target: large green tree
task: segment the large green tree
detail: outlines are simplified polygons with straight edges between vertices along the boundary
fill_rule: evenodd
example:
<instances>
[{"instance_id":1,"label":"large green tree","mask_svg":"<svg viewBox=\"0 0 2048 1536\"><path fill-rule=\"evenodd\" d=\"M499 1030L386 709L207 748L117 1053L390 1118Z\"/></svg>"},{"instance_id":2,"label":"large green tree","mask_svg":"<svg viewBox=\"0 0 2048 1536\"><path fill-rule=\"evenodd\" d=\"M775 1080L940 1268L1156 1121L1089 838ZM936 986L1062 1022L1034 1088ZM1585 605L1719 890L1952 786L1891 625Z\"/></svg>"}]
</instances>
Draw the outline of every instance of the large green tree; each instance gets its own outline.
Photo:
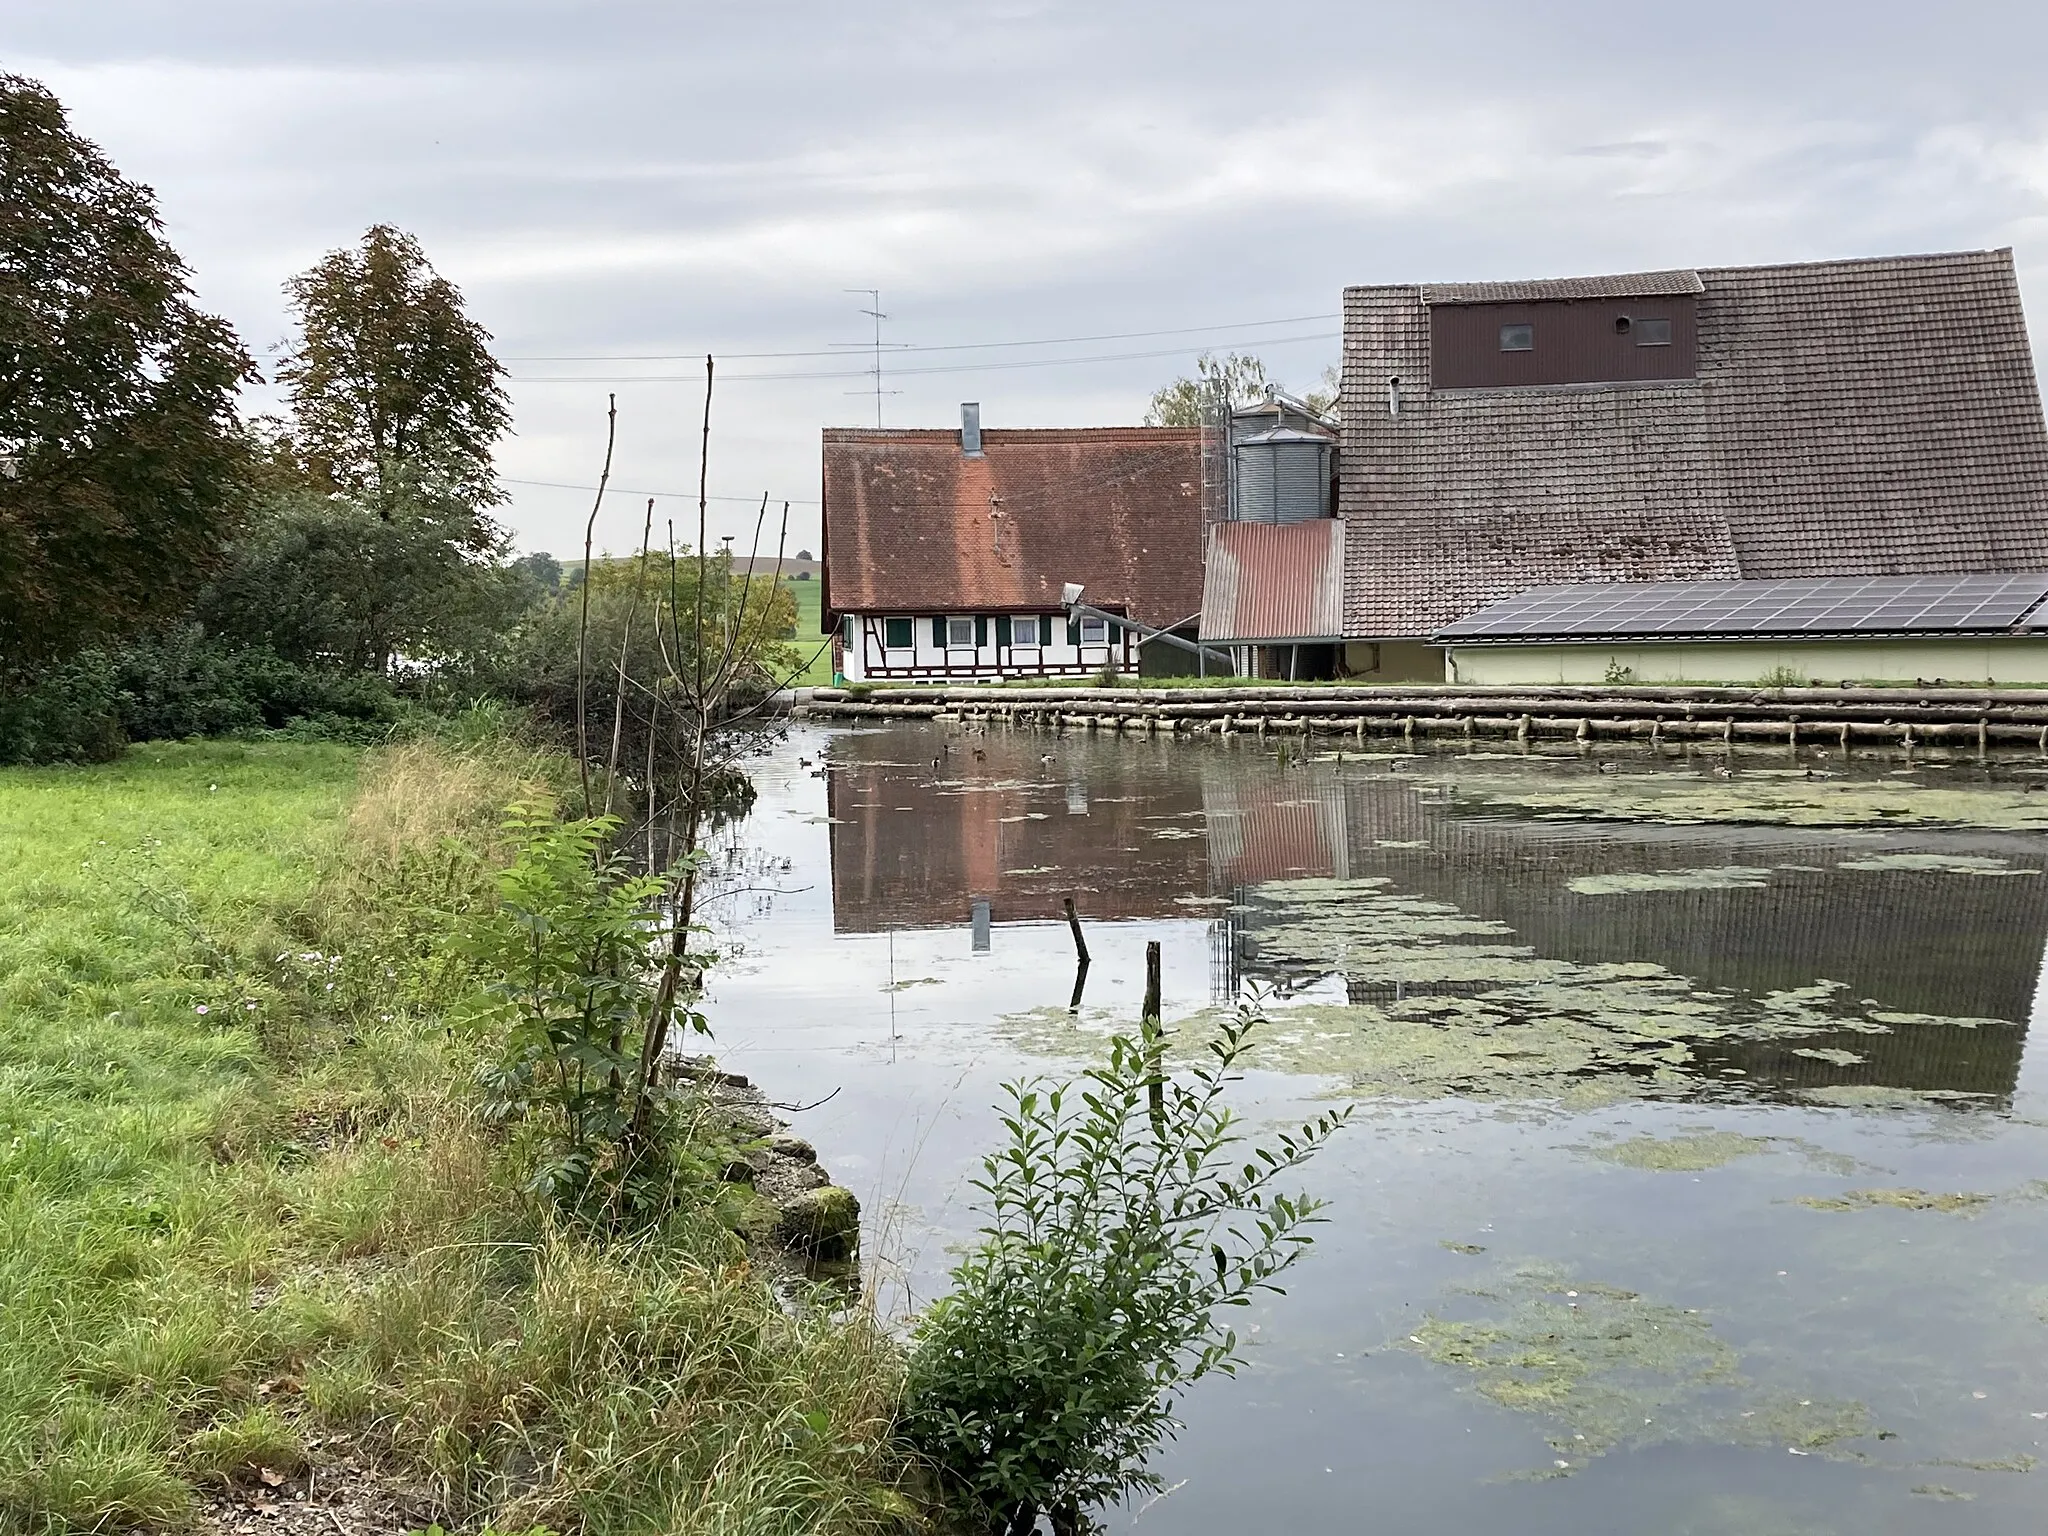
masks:
<instances>
[{"instance_id":1,"label":"large green tree","mask_svg":"<svg viewBox=\"0 0 2048 1536\"><path fill-rule=\"evenodd\" d=\"M0 673L21 668L174 612L203 578L236 514L247 449L233 409L238 391L255 370L231 327L194 304L183 262L164 238L153 192L123 176L96 147L71 129L58 98L32 79L0 74Z\"/></svg>"},{"instance_id":2,"label":"large green tree","mask_svg":"<svg viewBox=\"0 0 2048 1536\"><path fill-rule=\"evenodd\" d=\"M285 286L302 334L278 370L290 392L293 441L309 468L323 483L378 504L402 489L483 508L505 499L492 469L492 446L510 425L510 407L487 331L467 315L460 290L434 270L414 236L381 223L370 228L356 246L334 251Z\"/></svg>"}]
</instances>

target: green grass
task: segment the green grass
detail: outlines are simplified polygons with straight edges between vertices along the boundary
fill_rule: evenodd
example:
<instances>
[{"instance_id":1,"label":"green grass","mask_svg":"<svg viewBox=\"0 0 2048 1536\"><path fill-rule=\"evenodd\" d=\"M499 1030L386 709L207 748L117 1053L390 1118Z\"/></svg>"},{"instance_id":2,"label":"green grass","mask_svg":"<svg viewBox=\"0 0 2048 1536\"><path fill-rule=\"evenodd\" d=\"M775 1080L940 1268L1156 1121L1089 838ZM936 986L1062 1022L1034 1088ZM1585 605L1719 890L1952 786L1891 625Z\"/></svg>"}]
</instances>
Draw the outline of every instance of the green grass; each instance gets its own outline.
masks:
<instances>
[{"instance_id":1,"label":"green grass","mask_svg":"<svg viewBox=\"0 0 2048 1536\"><path fill-rule=\"evenodd\" d=\"M184 1526L204 1484L319 1462L337 1429L440 1502L450 1525L757 1534L902 1529L911 1515L887 1429L897 1383L895 1350L862 1315L787 1309L710 1212L685 1211L653 1238L607 1245L554 1229L466 1098L478 1047L443 1027L448 1008L478 985L455 941L464 913L491 899L497 819L507 800L548 794L544 765L501 746L385 748L245 743L143 747L99 769L0 770L0 1532Z\"/></svg>"},{"instance_id":2,"label":"green grass","mask_svg":"<svg viewBox=\"0 0 2048 1536\"><path fill-rule=\"evenodd\" d=\"M807 662L805 669L794 679L793 686L829 686L832 681L831 655L820 630L822 584L816 579L805 581L786 581L785 585L795 598L797 606L796 634L793 643Z\"/></svg>"}]
</instances>

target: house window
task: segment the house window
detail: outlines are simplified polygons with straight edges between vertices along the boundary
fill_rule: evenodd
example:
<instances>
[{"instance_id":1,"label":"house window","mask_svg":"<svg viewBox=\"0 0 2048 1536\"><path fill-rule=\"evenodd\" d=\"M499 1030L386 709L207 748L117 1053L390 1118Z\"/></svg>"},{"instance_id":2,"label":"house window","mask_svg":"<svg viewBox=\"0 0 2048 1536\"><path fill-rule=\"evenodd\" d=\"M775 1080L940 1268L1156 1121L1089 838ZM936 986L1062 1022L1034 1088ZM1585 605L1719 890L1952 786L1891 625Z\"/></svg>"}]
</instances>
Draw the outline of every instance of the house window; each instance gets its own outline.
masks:
<instances>
[{"instance_id":1,"label":"house window","mask_svg":"<svg viewBox=\"0 0 2048 1536\"><path fill-rule=\"evenodd\" d=\"M1636 320L1631 332L1636 346L1672 346L1672 321L1667 318Z\"/></svg>"},{"instance_id":2,"label":"house window","mask_svg":"<svg viewBox=\"0 0 2048 1536\"><path fill-rule=\"evenodd\" d=\"M1019 646L1035 646L1042 643L1040 635L1040 620L1036 615L1013 617L1011 621L1011 644Z\"/></svg>"},{"instance_id":3,"label":"house window","mask_svg":"<svg viewBox=\"0 0 2048 1536\"><path fill-rule=\"evenodd\" d=\"M1105 644L1108 642L1107 621L1099 618L1083 617L1080 622L1080 643L1087 645Z\"/></svg>"},{"instance_id":4,"label":"house window","mask_svg":"<svg viewBox=\"0 0 2048 1536\"><path fill-rule=\"evenodd\" d=\"M1501 352L1533 351L1533 323L1513 323L1500 326L1500 348Z\"/></svg>"},{"instance_id":5,"label":"house window","mask_svg":"<svg viewBox=\"0 0 2048 1536\"><path fill-rule=\"evenodd\" d=\"M884 644L886 649L911 649L913 645L913 621L907 617L891 617L884 620Z\"/></svg>"},{"instance_id":6,"label":"house window","mask_svg":"<svg viewBox=\"0 0 2048 1536\"><path fill-rule=\"evenodd\" d=\"M947 618L946 627L946 643L949 648L972 648L975 644L975 620L971 617L955 617Z\"/></svg>"}]
</instances>

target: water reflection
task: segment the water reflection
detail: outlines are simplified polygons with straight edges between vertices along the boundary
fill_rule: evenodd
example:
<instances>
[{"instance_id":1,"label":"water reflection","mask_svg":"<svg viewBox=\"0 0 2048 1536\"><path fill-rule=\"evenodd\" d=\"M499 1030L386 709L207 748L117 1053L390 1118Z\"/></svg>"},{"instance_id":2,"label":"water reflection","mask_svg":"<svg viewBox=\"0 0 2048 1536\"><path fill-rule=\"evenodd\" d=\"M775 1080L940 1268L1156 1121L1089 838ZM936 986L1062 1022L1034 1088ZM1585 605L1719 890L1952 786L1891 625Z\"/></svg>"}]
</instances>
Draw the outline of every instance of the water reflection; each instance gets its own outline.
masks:
<instances>
[{"instance_id":1,"label":"water reflection","mask_svg":"<svg viewBox=\"0 0 2048 1536\"><path fill-rule=\"evenodd\" d=\"M1249 1073L1243 1103L1253 1120L1298 1117L1357 1074L1355 1038L1384 1034L1426 1049L1458 1034L1499 1047L1454 1089L1374 1098L1304 1182L1335 1203L1288 1297L1242 1319L1254 1346L1242 1376L1196 1389L1187 1433L1158 1469L1181 1493L1113 1526L1166 1536L1357 1528L1531 1532L1892 1532L1899 1536L2015 1536L2040 1530L2040 1471L2019 1471L2048 1450L2048 1102L2041 1047L2013 1085L2048 928L2040 834L1590 820L1605 793L1640 807L1647 774L1578 764L1355 760L1279 764L1271 744L967 734L941 726L852 733L801 727L757 772L762 803L738 831L744 897L717 909L729 948L708 1004L722 1057L794 1103L830 1099L801 1124L867 1208L872 1292L886 1309L928 1301L977 1223L970 1179L995 1143L998 1083L1100 1047L1092 1027L1136 1016L1146 942L1165 944L1169 1019L1182 1021L1253 983L1288 992L1276 1030L1345 1035L1336 1067ZM1535 1104L1521 1088L1579 1050L1596 1091L1641 1068L1656 1088ZM1073 949L1059 906L1075 895L1096 961L1079 1024L1067 1015ZM1518 1053L1516 1009L1581 1014L1535 1058ZM1497 1355L1524 1345L1552 1362L1537 1390L1502 1393ZM1556 1327L1588 1292L1619 1308L1619 1330ZM1677 766L1670 778L1685 806L1729 792ZM1676 1358L1633 1350L1684 1315ZM1965 1213L1913 1207L1911 1195L1985 1196ZM1704 1380L1686 1362L1710 1355L1741 1378ZM1793 1017L1794 1032L1745 1037L1743 1027ZM1545 794L1502 795L1509 778Z\"/></svg>"},{"instance_id":2,"label":"water reflection","mask_svg":"<svg viewBox=\"0 0 2048 1536\"><path fill-rule=\"evenodd\" d=\"M1232 998L1253 982L1285 995L1314 996L1337 981L1351 1006L1405 1004L1422 995L1485 996L1498 981L1429 974L1413 950L1345 938L1304 947L1287 927L1309 909L1331 924L1362 900L1405 899L1409 909L1471 920L1446 942L1517 950L1576 968L1655 967L1708 992L1760 997L1815 994L1811 1009L1842 1026L1790 1039L1707 1038L1687 1069L1719 1089L1758 1097L1824 1088L1907 1089L2002 1105L2014 1088L2048 934L2048 887L2040 838L2025 833L1598 822L1502 816L1396 759L1290 761L1250 744L1234 751L1152 742L1003 733L918 737L939 744L937 758L907 754L904 732L868 732L836 739L828 774L833 929L840 934L970 927L976 953L1001 945L1003 926L1058 920L1069 895L1089 922L1175 918L1208 924L1212 998ZM1565 764L1553 771L1593 775L1594 765Z\"/></svg>"}]
</instances>

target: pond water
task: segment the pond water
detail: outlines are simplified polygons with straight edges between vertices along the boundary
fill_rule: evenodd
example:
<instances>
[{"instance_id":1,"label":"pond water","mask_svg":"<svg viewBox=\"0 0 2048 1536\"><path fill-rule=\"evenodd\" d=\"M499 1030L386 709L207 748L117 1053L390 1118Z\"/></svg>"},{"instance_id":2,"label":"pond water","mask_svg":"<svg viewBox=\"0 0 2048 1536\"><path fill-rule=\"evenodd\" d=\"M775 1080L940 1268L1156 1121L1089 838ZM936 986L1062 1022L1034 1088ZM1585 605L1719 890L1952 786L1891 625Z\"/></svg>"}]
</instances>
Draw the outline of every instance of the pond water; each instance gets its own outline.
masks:
<instances>
[{"instance_id":1,"label":"pond water","mask_svg":"<svg viewBox=\"0 0 2048 1536\"><path fill-rule=\"evenodd\" d=\"M1201 1536L1276 1528L1622 1533L2040 1532L2048 1502L2048 1182L2048 1082L2041 982L2048 912L2048 770L1764 759L1725 775L1713 758L1303 755L1300 742L1165 742L909 725L869 732L800 726L753 770L761 797L722 849L731 889L715 907L730 959L714 972L710 1012L721 1059L788 1103L829 1102L792 1118L864 1204L876 1295L894 1313L931 1298L974 1221L967 1182L996 1135L992 1105L1005 1078L1070 1070L1137 1015L1147 940L1163 944L1165 1016L1185 1034L1241 997L1265 998L1269 1040L1244 1092L1255 1121L1355 1101L1355 1121L1301 1177L1332 1209L1288 1294L1246 1314L1250 1351L1237 1379L1204 1382L1183 1405L1188 1428L1158 1466L1173 1493L1110 1524ZM1079 1013L1062 897L1075 897L1094 958Z\"/></svg>"}]
</instances>

